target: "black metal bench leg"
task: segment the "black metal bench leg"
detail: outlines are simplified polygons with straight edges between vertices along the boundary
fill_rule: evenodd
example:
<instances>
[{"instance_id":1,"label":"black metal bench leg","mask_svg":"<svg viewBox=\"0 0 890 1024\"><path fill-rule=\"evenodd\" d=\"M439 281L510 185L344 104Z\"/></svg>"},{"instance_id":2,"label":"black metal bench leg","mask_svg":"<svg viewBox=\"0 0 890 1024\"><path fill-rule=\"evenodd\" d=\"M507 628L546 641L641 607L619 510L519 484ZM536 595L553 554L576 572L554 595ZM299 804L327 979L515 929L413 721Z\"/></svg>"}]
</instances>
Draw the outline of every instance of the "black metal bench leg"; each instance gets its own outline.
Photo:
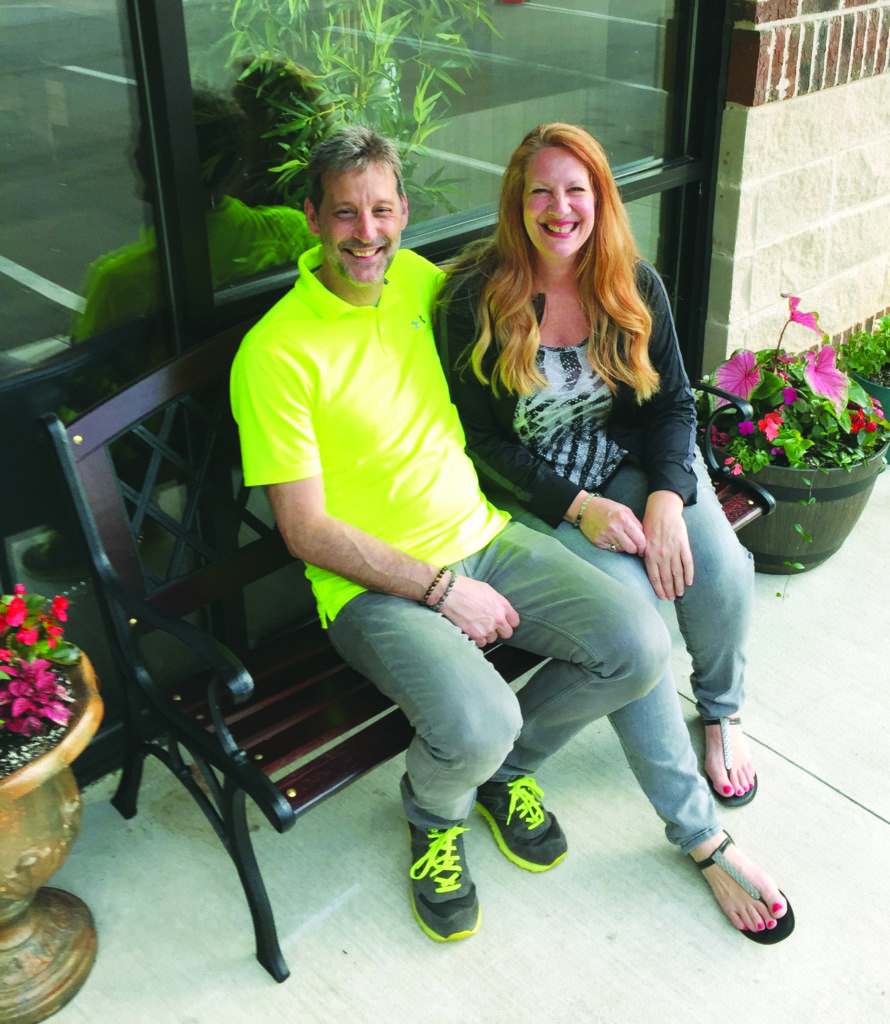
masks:
<instances>
[{"instance_id":1,"label":"black metal bench leg","mask_svg":"<svg viewBox=\"0 0 890 1024\"><path fill-rule=\"evenodd\" d=\"M223 796L223 811L225 827L230 840L228 849L238 871L250 910L254 927L257 959L276 981L282 982L289 977L290 971L280 949L275 923L266 888L259 869L250 839L246 816L245 795L243 790L227 778L225 782Z\"/></svg>"},{"instance_id":2,"label":"black metal bench leg","mask_svg":"<svg viewBox=\"0 0 890 1024\"><path fill-rule=\"evenodd\" d=\"M125 724L125 745L121 778L111 803L126 820L135 816L137 812L137 798L142 779L145 754L141 733L140 713L133 695L126 693Z\"/></svg>"}]
</instances>

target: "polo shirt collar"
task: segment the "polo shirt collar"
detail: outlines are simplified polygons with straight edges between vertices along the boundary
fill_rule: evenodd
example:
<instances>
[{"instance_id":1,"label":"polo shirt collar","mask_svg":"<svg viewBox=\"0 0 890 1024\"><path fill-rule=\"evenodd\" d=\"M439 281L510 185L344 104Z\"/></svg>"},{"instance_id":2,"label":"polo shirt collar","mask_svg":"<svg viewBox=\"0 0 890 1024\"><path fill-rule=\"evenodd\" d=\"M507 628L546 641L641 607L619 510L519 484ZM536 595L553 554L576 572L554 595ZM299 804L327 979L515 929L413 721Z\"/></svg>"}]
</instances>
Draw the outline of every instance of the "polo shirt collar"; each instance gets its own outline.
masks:
<instances>
[{"instance_id":1,"label":"polo shirt collar","mask_svg":"<svg viewBox=\"0 0 890 1024\"><path fill-rule=\"evenodd\" d=\"M299 279L294 286L302 293L302 297L321 318L334 319L347 315L357 315L363 311L379 309L384 302L389 278L384 278L384 285L380 300L374 306L356 306L343 300L328 289L318 278L315 272L323 263L323 249L320 244L301 254L298 261ZM399 258L400 249L394 260Z\"/></svg>"}]
</instances>

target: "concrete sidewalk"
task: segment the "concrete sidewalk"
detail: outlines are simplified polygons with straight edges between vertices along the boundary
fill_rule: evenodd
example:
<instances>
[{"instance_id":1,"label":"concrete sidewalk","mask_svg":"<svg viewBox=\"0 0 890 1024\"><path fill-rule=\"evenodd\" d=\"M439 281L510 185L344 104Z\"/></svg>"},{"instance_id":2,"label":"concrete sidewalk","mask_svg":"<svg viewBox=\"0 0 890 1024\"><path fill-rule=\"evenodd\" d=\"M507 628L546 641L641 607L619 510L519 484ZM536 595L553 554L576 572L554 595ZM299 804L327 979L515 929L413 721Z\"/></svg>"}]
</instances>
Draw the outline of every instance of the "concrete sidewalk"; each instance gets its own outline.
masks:
<instances>
[{"instance_id":1,"label":"concrete sidewalk","mask_svg":"<svg viewBox=\"0 0 890 1024\"><path fill-rule=\"evenodd\" d=\"M498 852L483 820L474 815L466 846L483 908L483 929L469 941L438 945L425 938L412 919L407 889L408 839L398 797L399 757L312 812L283 838L255 816L256 842L292 976L278 986L254 960L249 915L231 863L190 799L158 764L149 763L138 817L127 823L108 804L113 778L87 789L82 838L52 883L84 897L94 913L99 933L99 958L83 990L52 1020L62 1024L229 1024L301 1021L307 1024L462 1021L478 1024L647 1024L678 1019L687 1024L764 1024L805 1019L808 1024L876 1024L890 1019L890 897L884 843L890 844L890 787L885 785L890 731L888 593L890 562L890 472L880 477L864 516L840 553L814 571L791 577L758 575L745 722L761 777L758 797L746 808L724 810L723 821L741 847L772 871L794 906L798 928L786 942L767 948L748 941L727 923L694 866L665 842L660 823L639 791L607 722L590 728L547 763L539 778L570 839L570 855L556 870L537 876L518 870ZM700 750L701 734L685 687L683 701L694 742ZM677 639L674 657L678 680L688 675L688 661Z\"/></svg>"}]
</instances>

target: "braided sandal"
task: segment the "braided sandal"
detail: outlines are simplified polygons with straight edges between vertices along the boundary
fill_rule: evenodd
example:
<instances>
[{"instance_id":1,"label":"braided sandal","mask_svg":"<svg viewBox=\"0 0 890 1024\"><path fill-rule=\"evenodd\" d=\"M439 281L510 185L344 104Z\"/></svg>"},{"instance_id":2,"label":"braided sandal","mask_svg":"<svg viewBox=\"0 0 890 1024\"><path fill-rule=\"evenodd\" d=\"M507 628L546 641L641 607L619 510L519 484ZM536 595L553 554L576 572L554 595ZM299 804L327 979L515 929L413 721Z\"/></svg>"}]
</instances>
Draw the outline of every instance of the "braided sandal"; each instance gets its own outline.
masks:
<instances>
[{"instance_id":1,"label":"braided sandal","mask_svg":"<svg viewBox=\"0 0 890 1024\"><path fill-rule=\"evenodd\" d=\"M724 855L724 851L733 841L729 833L710 857L702 861L693 861L701 872L715 864L720 867L752 898L766 905L760 892ZM749 929L741 930L743 935L753 941L762 944L776 944L791 934L795 926L795 919L791 905L784 893L780 891L786 903L786 914L777 919L775 928L756 931Z\"/></svg>"},{"instance_id":2,"label":"braided sandal","mask_svg":"<svg viewBox=\"0 0 890 1024\"><path fill-rule=\"evenodd\" d=\"M734 725L741 725L741 717L701 718L703 725L720 725L724 764L727 775L733 767L732 747L729 726ZM723 805L733 807L741 806L750 802L756 794L758 786L758 779L755 774L754 784L744 795L725 795L715 787L713 781L709 779L712 795Z\"/></svg>"}]
</instances>

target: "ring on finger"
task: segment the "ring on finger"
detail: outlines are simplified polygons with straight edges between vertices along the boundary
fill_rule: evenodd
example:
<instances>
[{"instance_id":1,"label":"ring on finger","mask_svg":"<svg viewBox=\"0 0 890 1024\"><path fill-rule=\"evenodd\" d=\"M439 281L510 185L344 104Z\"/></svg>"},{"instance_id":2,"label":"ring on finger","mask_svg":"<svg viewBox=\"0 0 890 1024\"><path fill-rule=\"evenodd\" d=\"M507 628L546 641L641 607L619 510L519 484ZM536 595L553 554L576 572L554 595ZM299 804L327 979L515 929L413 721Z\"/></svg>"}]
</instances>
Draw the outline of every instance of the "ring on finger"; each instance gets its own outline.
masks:
<instances>
[{"instance_id":1,"label":"ring on finger","mask_svg":"<svg viewBox=\"0 0 890 1024\"><path fill-rule=\"evenodd\" d=\"M615 552L618 550L618 546L613 543L609 543L608 547L610 551Z\"/></svg>"}]
</instances>

